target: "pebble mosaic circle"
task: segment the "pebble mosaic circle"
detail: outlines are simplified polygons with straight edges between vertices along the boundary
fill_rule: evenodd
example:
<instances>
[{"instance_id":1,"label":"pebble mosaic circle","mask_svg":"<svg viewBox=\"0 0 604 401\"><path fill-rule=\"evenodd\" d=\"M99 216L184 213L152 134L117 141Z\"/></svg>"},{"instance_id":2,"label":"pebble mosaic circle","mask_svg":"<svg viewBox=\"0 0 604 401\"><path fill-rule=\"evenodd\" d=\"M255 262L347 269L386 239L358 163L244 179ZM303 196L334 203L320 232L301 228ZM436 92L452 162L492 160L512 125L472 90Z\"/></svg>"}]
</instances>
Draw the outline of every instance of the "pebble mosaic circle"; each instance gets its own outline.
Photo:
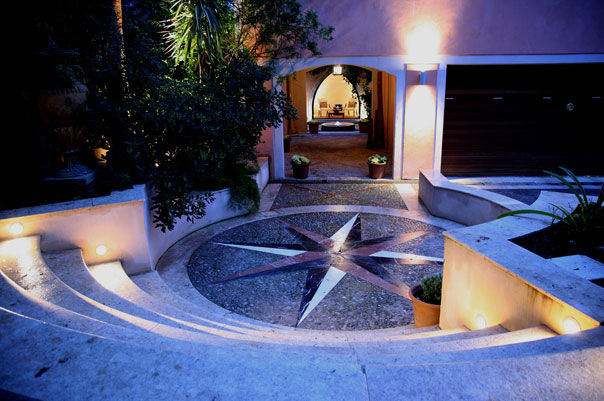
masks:
<instances>
[{"instance_id":1,"label":"pebble mosaic circle","mask_svg":"<svg viewBox=\"0 0 604 401\"><path fill-rule=\"evenodd\" d=\"M337 330L362 330L395 327L414 323L412 304L402 289L415 284L425 277L442 272L443 236L438 227L407 218L373 214L345 212L324 212L289 215L253 222L222 232L199 246L192 255L187 266L190 280L199 292L213 302L232 312L270 323L312 329Z\"/></svg>"}]
</instances>

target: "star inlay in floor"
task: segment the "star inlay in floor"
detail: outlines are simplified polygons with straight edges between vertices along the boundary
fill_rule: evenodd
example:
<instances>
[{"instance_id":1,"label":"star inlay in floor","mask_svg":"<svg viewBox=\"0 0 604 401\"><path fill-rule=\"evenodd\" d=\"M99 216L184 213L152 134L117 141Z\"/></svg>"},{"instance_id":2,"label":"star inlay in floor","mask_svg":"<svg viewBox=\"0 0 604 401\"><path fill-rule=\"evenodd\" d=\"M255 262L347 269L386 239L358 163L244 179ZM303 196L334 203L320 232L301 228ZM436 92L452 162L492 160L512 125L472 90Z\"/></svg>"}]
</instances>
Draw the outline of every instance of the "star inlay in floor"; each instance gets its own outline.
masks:
<instances>
[{"instance_id":1,"label":"star inlay in floor","mask_svg":"<svg viewBox=\"0 0 604 401\"><path fill-rule=\"evenodd\" d=\"M294 326L331 329L360 329L386 327L412 323L411 305L407 298L410 285L414 284L422 278L442 270L442 236L436 227L399 217L350 213L314 213L310 214L286 216L245 225L221 234L199 248L192 257L189 266L189 275L196 288L205 296L229 310L262 320ZM297 296L297 308L292 304ZM238 266L231 265L236 261Z\"/></svg>"}]
</instances>

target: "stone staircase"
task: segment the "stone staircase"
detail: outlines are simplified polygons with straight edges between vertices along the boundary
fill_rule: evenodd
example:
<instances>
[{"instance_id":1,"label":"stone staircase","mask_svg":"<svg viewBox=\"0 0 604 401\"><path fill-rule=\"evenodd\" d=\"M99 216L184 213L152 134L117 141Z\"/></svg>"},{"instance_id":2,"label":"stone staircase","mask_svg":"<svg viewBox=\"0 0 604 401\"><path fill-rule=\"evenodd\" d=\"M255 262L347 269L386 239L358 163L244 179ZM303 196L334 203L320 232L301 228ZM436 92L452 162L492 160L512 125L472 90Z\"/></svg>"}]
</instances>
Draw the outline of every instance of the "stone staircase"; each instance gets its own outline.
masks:
<instances>
[{"instance_id":1,"label":"stone staircase","mask_svg":"<svg viewBox=\"0 0 604 401\"><path fill-rule=\"evenodd\" d=\"M604 333L601 327L572 335L559 336L543 326L510 332L500 326L471 331L464 327L445 330L434 327L418 329L411 326L368 331L326 331L297 329L265 323L234 314L189 291L181 291L183 285L154 271L129 277L118 262L89 266L84 263L80 250L41 253L38 235L0 242L0 346L1 350L0 389L44 400L149 399L253 400L257 399L328 400L456 399L602 399L604 395Z\"/></svg>"}]
</instances>

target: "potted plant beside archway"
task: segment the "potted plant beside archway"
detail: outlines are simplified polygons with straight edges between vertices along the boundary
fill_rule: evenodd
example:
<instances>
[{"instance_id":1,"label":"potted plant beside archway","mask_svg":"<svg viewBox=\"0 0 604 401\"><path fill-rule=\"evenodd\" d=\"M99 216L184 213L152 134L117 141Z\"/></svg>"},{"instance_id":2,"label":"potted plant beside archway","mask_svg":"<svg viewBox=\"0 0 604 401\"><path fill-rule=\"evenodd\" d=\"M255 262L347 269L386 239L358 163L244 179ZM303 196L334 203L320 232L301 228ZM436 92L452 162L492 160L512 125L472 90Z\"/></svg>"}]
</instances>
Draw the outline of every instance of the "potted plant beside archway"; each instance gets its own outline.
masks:
<instances>
[{"instance_id":1,"label":"potted plant beside archway","mask_svg":"<svg viewBox=\"0 0 604 401\"><path fill-rule=\"evenodd\" d=\"M388 158L383 155L376 154L369 157L367 161L369 168L369 175L371 178L378 179L383 178Z\"/></svg>"},{"instance_id":2,"label":"potted plant beside archway","mask_svg":"<svg viewBox=\"0 0 604 401\"><path fill-rule=\"evenodd\" d=\"M291 159L291 163L293 171L294 178L302 179L307 178L309 174L309 170L310 160L303 156L297 155L293 155Z\"/></svg>"},{"instance_id":3,"label":"potted plant beside archway","mask_svg":"<svg viewBox=\"0 0 604 401\"><path fill-rule=\"evenodd\" d=\"M410 288L409 295L413 303L415 323L416 328L431 326L435 325L439 323L440 309L442 290L442 274L438 274L424 279L422 283Z\"/></svg>"},{"instance_id":4,"label":"potted plant beside archway","mask_svg":"<svg viewBox=\"0 0 604 401\"><path fill-rule=\"evenodd\" d=\"M318 134L320 122L317 120L310 120L309 122L308 120L309 133L312 134Z\"/></svg>"}]
</instances>

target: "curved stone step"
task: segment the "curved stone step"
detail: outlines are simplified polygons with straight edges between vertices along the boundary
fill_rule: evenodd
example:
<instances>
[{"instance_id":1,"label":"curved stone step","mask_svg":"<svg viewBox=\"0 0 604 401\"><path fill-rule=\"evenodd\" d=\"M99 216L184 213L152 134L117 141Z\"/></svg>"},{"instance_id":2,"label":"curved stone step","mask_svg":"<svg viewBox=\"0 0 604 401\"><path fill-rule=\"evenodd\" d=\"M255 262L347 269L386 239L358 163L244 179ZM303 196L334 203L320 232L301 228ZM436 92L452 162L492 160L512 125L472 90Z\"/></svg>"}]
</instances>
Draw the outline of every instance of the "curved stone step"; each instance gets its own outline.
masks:
<instances>
[{"instance_id":1,"label":"curved stone step","mask_svg":"<svg viewBox=\"0 0 604 401\"><path fill-rule=\"evenodd\" d=\"M49 401L61 399L86 400L127 399L188 399L226 398L251 400L330 399L352 400L435 399L530 399L600 400L604 394L601 385L604 381L604 332L601 327L571 336L559 336L537 342L452 353L456 360L435 357L428 363L400 364L364 362L342 355L336 359L323 358L324 352L303 354L296 357L276 352L206 347L202 358L154 349L137 347L50 326L34 325L13 334L9 344L5 335L0 340L4 364L0 364L0 379L4 389ZM0 311L0 328L23 327L23 318ZM39 338L61 338L50 346Z\"/></svg>"},{"instance_id":2,"label":"curved stone step","mask_svg":"<svg viewBox=\"0 0 604 401\"><path fill-rule=\"evenodd\" d=\"M39 250L39 237L34 236L18 239L22 244L15 244L15 240L6 242L2 249L6 249L1 256L0 269L14 282L29 294L53 304L100 321L131 328L148 328L151 323L142 321L138 321L139 327L134 321L133 316L124 313L94 301L86 296L75 291L63 283L48 267ZM17 248L17 252L10 256L11 252L9 248ZM27 248L26 252L18 252L19 248ZM67 258L65 262L70 263L74 258ZM61 262L60 258L56 262Z\"/></svg>"},{"instance_id":3,"label":"curved stone step","mask_svg":"<svg viewBox=\"0 0 604 401\"><path fill-rule=\"evenodd\" d=\"M75 291L86 296L88 300L95 302L98 307L105 308L115 311L122 318L127 320L139 318L144 320L178 328L189 331L193 330L206 333L215 327L198 327L194 328L169 316L158 314L148 308L144 305L139 305L101 286L90 274L82 258L81 251L77 249L59 252L47 253L43 255L49 268L62 282Z\"/></svg>"},{"instance_id":4,"label":"curved stone step","mask_svg":"<svg viewBox=\"0 0 604 401\"><path fill-rule=\"evenodd\" d=\"M433 337L443 335L454 334L468 330L464 328L442 331L436 326L418 329L412 325L408 326L374 330L352 331L341 331L335 332L331 331L302 329L276 325L257 321L228 311L219 307L206 307L209 302L206 298L204 302L200 304L190 302L176 294L166 284L157 272L150 272L129 277L132 281L142 289L155 298L203 319L210 319L216 324L224 324L228 327L236 326L264 330L274 333L278 330L285 330L287 336L295 336L301 339L343 339L349 342L361 342L394 341L407 337L411 339L425 337ZM265 324L258 328L258 324ZM261 331L257 334L262 336Z\"/></svg>"},{"instance_id":5,"label":"curved stone step","mask_svg":"<svg viewBox=\"0 0 604 401\"><path fill-rule=\"evenodd\" d=\"M207 300L201 304L193 302L178 295L164 282L156 271L152 271L129 277L133 282L143 290L155 298L173 306L185 312L200 318L209 318L215 321L220 321L226 324L237 325L257 330L273 330L277 329L288 330L294 330L290 327L274 325L235 314L214 304L209 308Z\"/></svg>"}]
</instances>

